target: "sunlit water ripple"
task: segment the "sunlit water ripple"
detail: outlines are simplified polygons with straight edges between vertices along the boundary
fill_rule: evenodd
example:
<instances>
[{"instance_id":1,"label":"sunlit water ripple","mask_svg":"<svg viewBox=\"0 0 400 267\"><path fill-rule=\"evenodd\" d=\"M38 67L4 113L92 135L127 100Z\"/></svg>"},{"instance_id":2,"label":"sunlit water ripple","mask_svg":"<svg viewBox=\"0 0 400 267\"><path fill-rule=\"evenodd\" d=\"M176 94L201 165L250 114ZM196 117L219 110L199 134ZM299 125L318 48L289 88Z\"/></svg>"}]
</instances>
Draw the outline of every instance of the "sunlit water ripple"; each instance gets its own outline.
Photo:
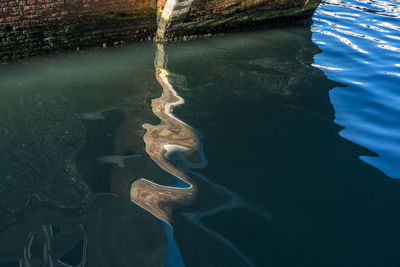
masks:
<instances>
[{"instance_id":1,"label":"sunlit water ripple","mask_svg":"<svg viewBox=\"0 0 400 267\"><path fill-rule=\"evenodd\" d=\"M350 0L346 1L328 0L321 3L313 18L314 22L312 27L313 35L313 40L324 52L315 56L315 66L323 70L330 79L343 83L345 86L336 88L330 91L330 99L335 111L335 122L345 128L340 132L341 136L368 149L377 154L376 156L360 156L363 161L379 169L392 178L400 178L400 81L400 2L393 1Z\"/></svg>"}]
</instances>

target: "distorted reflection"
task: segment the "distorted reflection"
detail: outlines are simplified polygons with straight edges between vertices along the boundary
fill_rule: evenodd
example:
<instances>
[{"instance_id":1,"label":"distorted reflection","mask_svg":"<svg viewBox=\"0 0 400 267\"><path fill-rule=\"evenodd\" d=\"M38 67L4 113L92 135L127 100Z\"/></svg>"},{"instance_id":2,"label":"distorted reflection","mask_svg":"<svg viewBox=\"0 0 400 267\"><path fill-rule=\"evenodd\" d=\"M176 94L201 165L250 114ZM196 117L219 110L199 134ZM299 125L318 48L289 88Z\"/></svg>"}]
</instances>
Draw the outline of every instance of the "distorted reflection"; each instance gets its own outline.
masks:
<instances>
[{"instance_id":1,"label":"distorted reflection","mask_svg":"<svg viewBox=\"0 0 400 267\"><path fill-rule=\"evenodd\" d=\"M339 136L347 133L335 123L348 127L353 118L344 116L354 111L345 99L350 94L358 112L368 112L374 123L382 118L361 104L372 103L370 98L357 98L368 80L361 78L369 73L363 69L361 76L348 76L339 83L328 79L321 70L345 76L352 62L375 62L374 53L359 40L371 43L380 51L396 51L379 48L379 44L398 47L386 37L361 30L377 31L360 25L356 32L347 22L336 20L337 16L355 18L348 23L361 23L352 5L349 10L330 10L317 16L314 35L319 34L318 44L324 49L330 38L338 41L338 49L348 48L358 59L319 61L321 50L312 42L310 26L227 35L223 37L155 47L150 44L139 44L107 50L97 50L37 59L0 68L0 132L1 136L0 165L0 266L80 266L100 267L117 266L325 266L328 258L333 267L345 262L379 266L379 259L397 260L395 246L379 241L399 238L397 206L387 204L400 202L399 187L379 171L358 159L362 155L375 156L372 152ZM399 59L381 72L383 76L397 79ZM396 37L393 20L380 26ZM394 137L393 131L376 131ZM359 93L347 91L352 85Z\"/></svg>"},{"instance_id":2,"label":"distorted reflection","mask_svg":"<svg viewBox=\"0 0 400 267\"><path fill-rule=\"evenodd\" d=\"M324 1L314 15L315 23L313 27L314 39L320 46L325 51L316 57L316 66L326 71L328 77L347 85L347 87L338 87L330 92L330 97L336 113L335 122L344 127L340 134L345 138L363 146L377 154L375 155L363 155L359 158L379 169L392 178L400 178L400 140L396 133L400 129L398 104L399 100L398 87L400 74L395 64L400 61L400 43L398 38L400 18L400 10L396 1L363 1L347 0L338 2ZM335 9L344 12L352 12L359 18L354 21L348 21L344 24L348 29L344 30L335 22L344 22L333 15L327 20L326 13L333 14ZM322 67L326 64L333 65L336 69ZM341 72L330 72L340 68L346 70ZM353 49L361 53L352 53Z\"/></svg>"}]
</instances>

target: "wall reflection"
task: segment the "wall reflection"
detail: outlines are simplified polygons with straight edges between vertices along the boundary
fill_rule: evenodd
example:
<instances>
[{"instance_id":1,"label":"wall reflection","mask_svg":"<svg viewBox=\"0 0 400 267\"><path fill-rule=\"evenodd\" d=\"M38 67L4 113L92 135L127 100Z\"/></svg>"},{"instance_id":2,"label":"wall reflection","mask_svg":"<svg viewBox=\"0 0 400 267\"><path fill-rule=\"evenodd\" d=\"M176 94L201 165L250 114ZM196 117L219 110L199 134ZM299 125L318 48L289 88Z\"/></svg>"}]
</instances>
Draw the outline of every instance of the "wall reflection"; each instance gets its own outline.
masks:
<instances>
[{"instance_id":1,"label":"wall reflection","mask_svg":"<svg viewBox=\"0 0 400 267\"><path fill-rule=\"evenodd\" d=\"M326 78L323 72L313 66L314 56L322 51L312 42L310 26L227 35L223 37L156 47L146 44L31 61L25 65L15 65L0 70L0 111L1 156L0 167L0 259L2 266L164 266L167 261L167 266L323 266L327 258L338 264L355 255L373 255L365 252L371 247L378 251L376 239L368 243L366 232L378 236L378 229L395 229L389 224L397 220L387 209L387 197L395 204L398 200L398 189L394 184L383 183L382 174L358 159L368 151L340 137L328 91L341 85ZM351 225L361 225L365 228L354 229ZM367 248L353 249L367 243ZM361 223L371 221L370 226Z\"/></svg>"}]
</instances>

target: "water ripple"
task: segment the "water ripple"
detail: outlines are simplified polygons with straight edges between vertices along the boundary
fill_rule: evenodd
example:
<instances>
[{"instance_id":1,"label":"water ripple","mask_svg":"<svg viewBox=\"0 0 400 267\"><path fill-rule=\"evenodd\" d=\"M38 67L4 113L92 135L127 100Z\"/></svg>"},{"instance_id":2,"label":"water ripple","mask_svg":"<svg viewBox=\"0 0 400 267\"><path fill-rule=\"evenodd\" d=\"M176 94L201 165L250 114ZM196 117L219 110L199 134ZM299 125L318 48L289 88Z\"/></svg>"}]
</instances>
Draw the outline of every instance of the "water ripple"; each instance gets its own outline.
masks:
<instances>
[{"instance_id":1,"label":"water ripple","mask_svg":"<svg viewBox=\"0 0 400 267\"><path fill-rule=\"evenodd\" d=\"M370 40L376 42L386 44L388 43L385 41L383 41L374 37L369 36L367 35L355 33L356 32L347 31L340 29L335 29L336 31L349 35L356 37L358 37Z\"/></svg>"},{"instance_id":2,"label":"water ripple","mask_svg":"<svg viewBox=\"0 0 400 267\"><path fill-rule=\"evenodd\" d=\"M327 35L332 36L336 38L342 42L349 46L355 50L361 53L368 53L368 52L360 48L355 44L353 43L348 39L342 36L336 34L329 31L319 30L314 31L317 32Z\"/></svg>"},{"instance_id":3,"label":"water ripple","mask_svg":"<svg viewBox=\"0 0 400 267\"><path fill-rule=\"evenodd\" d=\"M393 51L400 52L400 49L396 47L394 47L390 45L378 45L379 47L389 50Z\"/></svg>"},{"instance_id":4,"label":"water ripple","mask_svg":"<svg viewBox=\"0 0 400 267\"><path fill-rule=\"evenodd\" d=\"M331 0L327 0L322 3L323 6L333 6L350 8L351 9L361 11L366 14L372 14L385 17L399 17L400 11L398 4L390 3L390 1L372 1L368 0L364 1L363 0L353 1L343 1Z\"/></svg>"},{"instance_id":5,"label":"water ripple","mask_svg":"<svg viewBox=\"0 0 400 267\"><path fill-rule=\"evenodd\" d=\"M384 32L386 33L390 31L385 30L375 26L369 25L362 23L360 23L361 26L375 30L375 31Z\"/></svg>"},{"instance_id":6,"label":"water ripple","mask_svg":"<svg viewBox=\"0 0 400 267\"><path fill-rule=\"evenodd\" d=\"M334 107L336 115L335 122L345 128L340 132L341 136L370 150L373 154L360 156L361 160L381 170L392 178L400 178L400 139L398 135L400 128L400 38L398 33L400 29L400 8L399 1L381 0L325 0L319 7L314 16L313 33L313 40L324 51L315 57L315 67L322 69L330 79L340 82L346 86L333 89L330 93L330 99Z\"/></svg>"},{"instance_id":7,"label":"water ripple","mask_svg":"<svg viewBox=\"0 0 400 267\"><path fill-rule=\"evenodd\" d=\"M392 29L399 31L400 31L400 26L396 26L390 23L386 22L381 22L383 23L379 23L378 25Z\"/></svg>"}]
</instances>

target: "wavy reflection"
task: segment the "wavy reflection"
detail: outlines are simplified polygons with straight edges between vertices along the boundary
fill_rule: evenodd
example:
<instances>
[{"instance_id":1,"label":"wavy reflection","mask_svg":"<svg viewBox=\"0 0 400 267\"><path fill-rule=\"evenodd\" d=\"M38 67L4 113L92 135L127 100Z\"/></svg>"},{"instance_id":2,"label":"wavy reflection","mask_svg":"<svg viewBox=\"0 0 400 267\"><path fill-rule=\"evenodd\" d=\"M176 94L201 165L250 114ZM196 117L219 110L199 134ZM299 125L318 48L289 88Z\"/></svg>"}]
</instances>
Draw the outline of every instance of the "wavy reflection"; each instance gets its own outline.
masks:
<instances>
[{"instance_id":1,"label":"wavy reflection","mask_svg":"<svg viewBox=\"0 0 400 267\"><path fill-rule=\"evenodd\" d=\"M148 102L141 100L158 91L158 87L147 86L141 91L133 86L131 75L124 80L130 84L129 90L120 94L114 90L106 105L100 99L116 84L101 74L102 65L113 64L100 53L96 63L90 66L96 74L96 79L87 78L87 62L94 62L83 55L72 56L66 62L61 58L41 58L36 61L8 66L0 71L0 78L2 86L0 101L0 200L2 207L0 211L0 266L11 266L32 267L43 266L64 267L165 266L166 242L165 230L161 222L126 198L131 182L126 187L123 180L112 181L120 170L132 170L132 165L143 159L143 154L133 153L126 140L117 135L124 121L125 100L130 99L129 106L140 110L139 116L146 120ZM134 75L134 82L154 84L153 75L145 76L142 68ZM135 72L135 66L114 54L118 67ZM81 87L82 80L93 84L78 93L72 90ZM122 142L125 149L121 152L116 149ZM149 55L153 58L153 50L148 48ZM138 119L131 116L129 123ZM129 127L130 140L133 132ZM151 63L149 73L153 74ZM37 65L45 67L47 72ZM141 56L133 56L136 60Z\"/></svg>"},{"instance_id":2,"label":"wavy reflection","mask_svg":"<svg viewBox=\"0 0 400 267\"><path fill-rule=\"evenodd\" d=\"M161 186L143 178L136 181L132 184L131 191L131 200L151 213L158 218L168 223L171 223L171 207L178 205L182 206L191 204L196 192L196 186L190 177L182 170L176 167L168 158L167 154L184 153L187 159L196 164L200 164L203 160L198 151L197 153L199 138L197 133L189 126L175 117L172 113L173 107L184 103L183 99L178 95L169 81L168 77L169 73L163 66L165 64L164 53L162 45L158 45L156 60L156 77L163 90L161 97L153 100L151 104L153 112L162 122L155 126L148 124L142 126L146 129L146 133L143 138L146 145L146 151L151 158L163 169L174 176L186 182L189 186L182 188L178 188L170 186Z\"/></svg>"},{"instance_id":3,"label":"wavy reflection","mask_svg":"<svg viewBox=\"0 0 400 267\"><path fill-rule=\"evenodd\" d=\"M157 125L143 124L146 131L143 139L146 145L146 152L162 169L174 176L177 180L176 184L170 186L160 185L144 178L136 180L131 187L131 200L135 203L166 223L173 226L173 217L174 209L179 210L186 219L224 244L238 255L250 266L254 265L247 256L240 251L234 244L222 235L205 226L201 221L202 218L228 210L239 208L247 209L258 214L267 220L271 220L270 215L253 207L242 200L238 195L219 185L210 181L204 176L191 170L204 167L208 164L202 152L201 135L196 130L173 115L173 108L185 102L175 91L174 86L183 87L182 82L184 78L179 79L179 75L171 74L167 69L168 58L164 50L164 45L158 43L155 64L156 78L162 89L162 93L159 98L152 100L151 104L153 112L162 122ZM194 202L198 198L202 199L206 196L198 196L199 182L203 186L212 188L207 197L215 190L221 194L227 196L227 199L220 203L202 205Z\"/></svg>"},{"instance_id":4,"label":"wavy reflection","mask_svg":"<svg viewBox=\"0 0 400 267\"><path fill-rule=\"evenodd\" d=\"M336 38L343 43L349 46L355 50L361 53L367 54L368 52L360 48L359 46L352 42L348 39L340 35L334 33L330 31L322 30L315 30L315 32L318 32L325 35L332 36Z\"/></svg>"},{"instance_id":5,"label":"wavy reflection","mask_svg":"<svg viewBox=\"0 0 400 267\"><path fill-rule=\"evenodd\" d=\"M378 168L390 177L400 178L399 160L400 140L392 132L397 132L400 126L398 119L400 112L398 108L398 80L400 75L396 66L400 59L400 44L398 35L400 19L400 9L398 3L389 0L385 1L365 0L350 0L346 1L324 1L315 15L315 24L313 25L314 41L320 45L324 52L316 57L316 66L324 70L330 78L348 85L346 88L336 88L329 94L336 113L335 122L345 128L339 133L344 137L375 152L377 156L360 156L362 160ZM357 20L348 20L344 23L343 18L339 18L347 29L337 24L338 14L353 12L357 13ZM336 69L323 67L326 65L347 70L339 73ZM357 50L360 54L353 54L351 50ZM334 32L346 35L346 38ZM341 55L339 57L331 55Z\"/></svg>"},{"instance_id":6,"label":"wavy reflection","mask_svg":"<svg viewBox=\"0 0 400 267\"><path fill-rule=\"evenodd\" d=\"M330 0L326 0L321 4L326 6L328 5L332 6L336 6L348 8L354 10L363 12L363 13L376 15L384 17L395 18L400 16L400 9L397 3L393 3L390 1L384 1L364 0L350 1Z\"/></svg>"}]
</instances>

